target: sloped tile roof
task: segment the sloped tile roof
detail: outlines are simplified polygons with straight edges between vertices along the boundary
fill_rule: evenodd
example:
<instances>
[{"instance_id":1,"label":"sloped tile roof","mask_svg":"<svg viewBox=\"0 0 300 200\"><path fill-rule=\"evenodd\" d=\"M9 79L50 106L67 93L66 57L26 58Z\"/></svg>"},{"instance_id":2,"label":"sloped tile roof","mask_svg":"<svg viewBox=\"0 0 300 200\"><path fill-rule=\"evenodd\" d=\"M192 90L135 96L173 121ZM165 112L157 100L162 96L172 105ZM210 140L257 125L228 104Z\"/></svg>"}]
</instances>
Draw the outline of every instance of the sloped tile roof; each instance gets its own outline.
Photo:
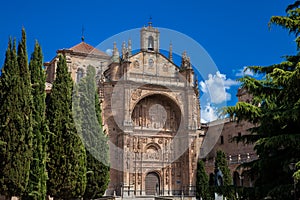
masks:
<instances>
[{"instance_id":1,"label":"sloped tile roof","mask_svg":"<svg viewBox=\"0 0 300 200\"><path fill-rule=\"evenodd\" d=\"M90 54L104 56L108 56L107 54L99 50L88 44L83 41L83 42L80 43L70 48L69 50L73 50L74 52Z\"/></svg>"}]
</instances>

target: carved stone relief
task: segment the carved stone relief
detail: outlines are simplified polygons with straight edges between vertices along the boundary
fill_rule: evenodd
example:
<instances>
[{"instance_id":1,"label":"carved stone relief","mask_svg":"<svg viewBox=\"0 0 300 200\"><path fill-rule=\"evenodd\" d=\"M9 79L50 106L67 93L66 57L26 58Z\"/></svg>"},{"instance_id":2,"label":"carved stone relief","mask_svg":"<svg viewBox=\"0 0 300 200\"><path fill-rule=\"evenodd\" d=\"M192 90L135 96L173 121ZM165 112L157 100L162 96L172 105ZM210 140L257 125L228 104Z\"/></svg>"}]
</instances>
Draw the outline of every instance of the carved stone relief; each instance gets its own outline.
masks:
<instances>
[{"instance_id":1,"label":"carved stone relief","mask_svg":"<svg viewBox=\"0 0 300 200\"><path fill-rule=\"evenodd\" d=\"M156 129L172 131L177 131L181 118L179 108L167 98L161 95L153 95L145 98L140 101L135 107L132 113L132 117L133 125L138 127L142 127L152 129ZM136 97L134 94L132 97Z\"/></svg>"},{"instance_id":2,"label":"carved stone relief","mask_svg":"<svg viewBox=\"0 0 300 200\"><path fill-rule=\"evenodd\" d=\"M134 101L138 99L141 95L142 91L141 89L138 89L134 90L131 96L132 100L134 100Z\"/></svg>"}]
</instances>

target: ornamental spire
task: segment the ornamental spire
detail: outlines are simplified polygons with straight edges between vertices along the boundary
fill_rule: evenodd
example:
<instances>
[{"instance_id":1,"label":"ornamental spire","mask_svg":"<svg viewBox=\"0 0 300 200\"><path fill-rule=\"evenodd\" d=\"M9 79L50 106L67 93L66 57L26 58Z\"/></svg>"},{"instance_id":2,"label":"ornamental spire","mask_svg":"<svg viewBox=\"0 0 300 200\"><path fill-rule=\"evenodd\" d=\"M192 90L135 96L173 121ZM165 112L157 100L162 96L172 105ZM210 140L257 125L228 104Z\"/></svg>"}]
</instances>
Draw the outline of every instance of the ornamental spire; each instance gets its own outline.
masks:
<instances>
[{"instance_id":1,"label":"ornamental spire","mask_svg":"<svg viewBox=\"0 0 300 200\"><path fill-rule=\"evenodd\" d=\"M170 42L169 49L169 60L173 62L173 56L172 53L173 55L172 50L172 42Z\"/></svg>"},{"instance_id":2,"label":"ornamental spire","mask_svg":"<svg viewBox=\"0 0 300 200\"><path fill-rule=\"evenodd\" d=\"M120 57L119 52L115 41L113 44L113 46L112 61L115 62L119 62L119 55Z\"/></svg>"},{"instance_id":3,"label":"ornamental spire","mask_svg":"<svg viewBox=\"0 0 300 200\"><path fill-rule=\"evenodd\" d=\"M128 55L131 56L132 54L132 42L130 38L128 41Z\"/></svg>"}]
</instances>

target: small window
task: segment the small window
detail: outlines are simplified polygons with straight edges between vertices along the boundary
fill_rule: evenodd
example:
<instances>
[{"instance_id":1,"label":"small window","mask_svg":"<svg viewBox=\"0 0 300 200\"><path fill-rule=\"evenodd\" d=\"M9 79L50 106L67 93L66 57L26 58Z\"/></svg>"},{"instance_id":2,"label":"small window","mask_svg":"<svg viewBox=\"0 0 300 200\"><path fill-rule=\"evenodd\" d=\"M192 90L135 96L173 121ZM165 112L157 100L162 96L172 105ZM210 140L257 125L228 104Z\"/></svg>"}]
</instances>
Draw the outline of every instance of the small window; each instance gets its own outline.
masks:
<instances>
[{"instance_id":1,"label":"small window","mask_svg":"<svg viewBox=\"0 0 300 200\"><path fill-rule=\"evenodd\" d=\"M238 137L241 137L241 132L238 132Z\"/></svg>"},{"instance_id":2,"label":"small window","mask_svg":"<svg viewBox=\"0 0 300 200\"><path fill-rule=\"evenodd\" d=\"M134 63L134 67L137 68L139 68L139 63L137 59Z\"/></svg>"},{"instance_id":3,"label":"small window","mask_svg":"<svg viewBox=\"0 0 300 200\"><path fill-rule=\"evenodd\" d=\"M220 138L221 145L224 144L224 137L222 135Z\"/></svg>"}]
</instances>

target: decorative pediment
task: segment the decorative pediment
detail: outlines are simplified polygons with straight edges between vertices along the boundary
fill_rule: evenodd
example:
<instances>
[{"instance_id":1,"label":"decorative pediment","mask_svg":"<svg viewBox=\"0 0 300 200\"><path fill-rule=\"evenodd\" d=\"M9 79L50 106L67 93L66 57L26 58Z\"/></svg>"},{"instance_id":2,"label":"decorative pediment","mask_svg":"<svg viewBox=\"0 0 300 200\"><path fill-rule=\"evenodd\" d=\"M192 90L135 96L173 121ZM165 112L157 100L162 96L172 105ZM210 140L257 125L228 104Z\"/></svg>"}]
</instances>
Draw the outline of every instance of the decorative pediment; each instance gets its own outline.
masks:
<instances>
[{"instance_id":1,"label":"decorative pediment","mask_svg":"<svg viewBox=\"0 0 300 200\"><path fill-rule=\"evenodd\" d=\"M178 75L179 67L177 66L171 61L163 55L159 53L141 52L139 52L129 58L130 64L130 68L129 66L128 73L129 77L133 78L139 78L143 76L144 79L148 79L147 78L151 79L151 76L159 77L164 78L173 78L178 77ZM166 81L170 81L171 80L165 79Z\"/></svg>"}]
</instances>

